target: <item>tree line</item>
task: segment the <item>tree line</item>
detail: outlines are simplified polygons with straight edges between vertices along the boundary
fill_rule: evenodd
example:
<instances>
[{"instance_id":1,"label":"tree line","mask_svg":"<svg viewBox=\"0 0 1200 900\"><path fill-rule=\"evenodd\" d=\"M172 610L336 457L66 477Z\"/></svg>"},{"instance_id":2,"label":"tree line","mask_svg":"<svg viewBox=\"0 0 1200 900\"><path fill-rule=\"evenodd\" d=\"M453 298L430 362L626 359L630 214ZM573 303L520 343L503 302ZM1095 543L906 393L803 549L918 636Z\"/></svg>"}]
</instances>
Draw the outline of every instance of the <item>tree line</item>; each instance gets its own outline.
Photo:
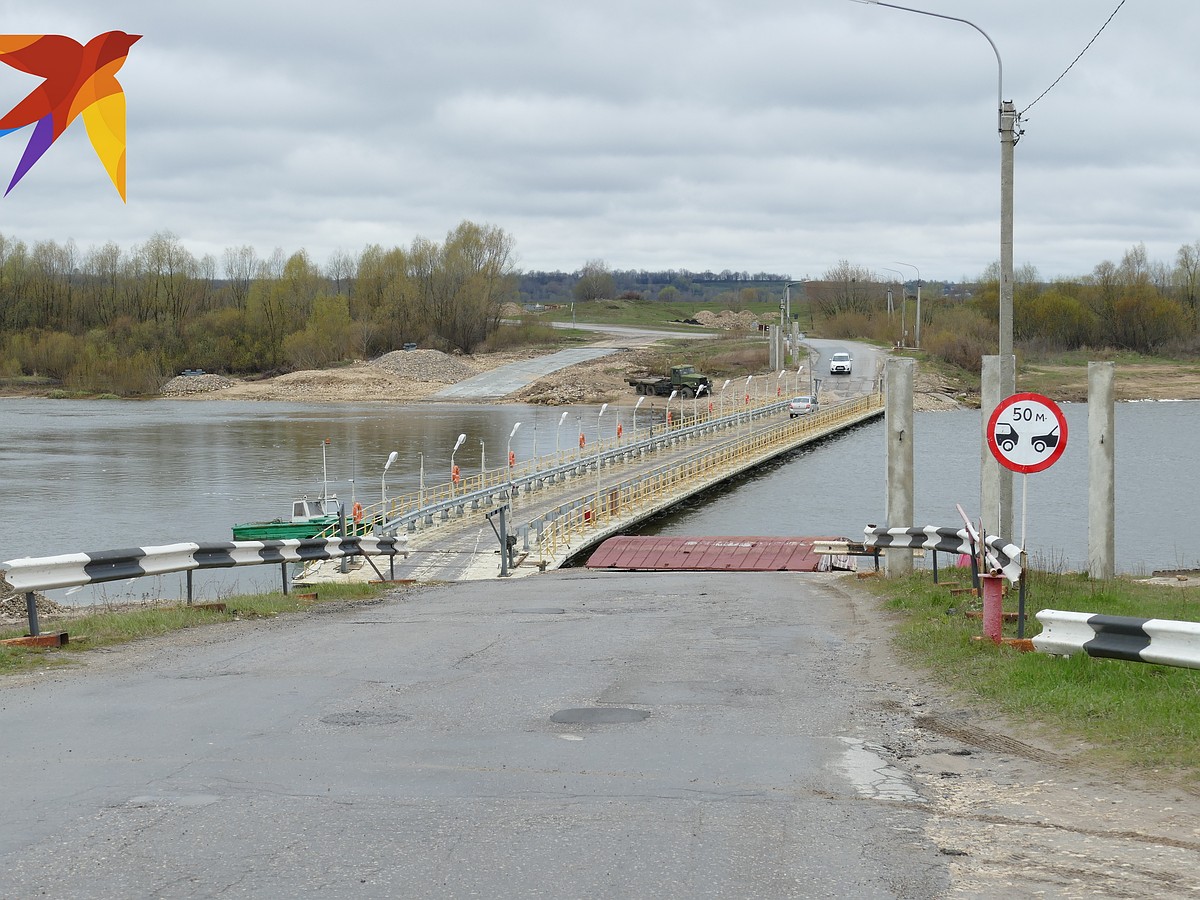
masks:
<instances>
[{"instance_id":1,"label":"tree line","mask_svg":"<svg viewBox=\"0 0 1200 900\"><path fill-rule=\"evenodd\" d=\"M1149 260L1144 243L1128 249L1119 262L1101 261L1087 276L1041 281L1036 268L1028 264L1015 269L1013 296L1014 340L1019 350L1038 353L1106 348L1149 354L1195 355L1200 348L1200 243L1181 245L1172 264ZM821 282L808 282L803 295L832 337L863 336L886 341L913 340L916 322L915 283L882 277L866 267L843 260L824 273ZM978 371L980 356L996 352L999 311L999 263L985 271L964 299L948 299L940 286L927 285L922 297L922 348L971 371ZM888 311L886 297L889 286L893 292L893 309Z\"/></svg>"},{"instance_id":2,"label":"tree line","mask_svg":"<svg viewBox=\"0 0 1200 900\"><path fill-rule=\"evenodd\" d=\"M226 249L220 258L193 255L168 231L126 250L111 242L81 253L73 243L39 242L32 245L0 235L0 376L39 375L60 380L70 386L125 395L155 392L167 376L187 367L242 375L321 366L351 358L370 358L411 342L448 351L474 352L500 325L502 305L518 298L513 237L501 229L464 221L439 242L418 237L407 247L368 246L356 255L337 253L321 268L302 250L287 255L280 249L263 259L249 246Z\"/></svg>"}]
</instances>

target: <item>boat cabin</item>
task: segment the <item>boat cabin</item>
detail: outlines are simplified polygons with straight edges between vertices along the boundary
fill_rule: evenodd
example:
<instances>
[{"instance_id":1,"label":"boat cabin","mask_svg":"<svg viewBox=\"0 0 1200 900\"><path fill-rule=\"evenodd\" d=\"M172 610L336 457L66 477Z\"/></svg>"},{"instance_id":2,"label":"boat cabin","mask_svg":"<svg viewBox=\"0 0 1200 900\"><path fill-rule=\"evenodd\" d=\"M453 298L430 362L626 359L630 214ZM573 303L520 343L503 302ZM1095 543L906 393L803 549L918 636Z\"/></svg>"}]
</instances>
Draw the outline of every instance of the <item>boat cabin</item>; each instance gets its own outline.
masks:
<instances>
[{"instance_id":1,"label":"boat cabin","mask_svg":"<svg viewBox=\"0 0 1200 900\"><path fill-rule=\"evenodd\" d=\"M304 522L338 516L339 505L336 495L312 499L306 497L293 501L291 522Z\"/></svg>"}]
</instances>

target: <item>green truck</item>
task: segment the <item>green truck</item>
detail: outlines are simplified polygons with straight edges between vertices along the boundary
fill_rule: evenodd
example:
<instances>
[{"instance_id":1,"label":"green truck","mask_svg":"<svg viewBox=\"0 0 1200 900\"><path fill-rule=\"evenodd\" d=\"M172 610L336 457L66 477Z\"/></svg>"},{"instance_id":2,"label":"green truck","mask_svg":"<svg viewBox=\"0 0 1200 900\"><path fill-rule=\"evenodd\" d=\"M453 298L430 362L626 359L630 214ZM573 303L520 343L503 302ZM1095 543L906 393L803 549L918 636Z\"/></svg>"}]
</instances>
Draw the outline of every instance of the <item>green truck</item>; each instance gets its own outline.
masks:
<instances>
[{"instance_id":1,"label":"green truck","mask_svg":"<svg viewBox=\"0 0 1200 900\"><path fill-rule=\"evenodd\" d=\"M707 376L697 373L694 366L690 365L672 366L668 376L644 376L627 379L628 383L633 386L639 395L658 396L669 396L672 391L678 391L680 396L687 398L697 396L702 389L710 396L713 389L711 381Z\"/></svg>"}]
</instances>

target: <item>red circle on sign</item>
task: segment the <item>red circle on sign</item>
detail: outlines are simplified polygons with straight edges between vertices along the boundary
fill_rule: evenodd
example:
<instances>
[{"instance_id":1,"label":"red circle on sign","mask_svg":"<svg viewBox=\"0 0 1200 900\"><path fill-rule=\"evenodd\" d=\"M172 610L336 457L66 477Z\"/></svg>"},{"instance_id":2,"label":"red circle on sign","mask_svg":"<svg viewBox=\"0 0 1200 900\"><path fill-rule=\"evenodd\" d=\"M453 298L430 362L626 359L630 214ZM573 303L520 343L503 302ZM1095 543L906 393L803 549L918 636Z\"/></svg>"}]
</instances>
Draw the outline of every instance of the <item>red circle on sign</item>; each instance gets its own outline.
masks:
<instances>
[{"instance_id":1,"label":"red circle on sign","mask_svg":"<svg viewBox=\"0 0 1200 900\"><path fill-rule=\"evenodd\" d=\"M1045 470L1055 463L1062 455L1066 448L1068 433L1067 423L1061 410L1054 401L1040 394L1026 392L1012 395L1001 402L989 417L986 432L988 447L1000 464L1014 471L1028 474ZM1049 425L1041 427L1051 429L1042 434L1037 426L1023 435L1014 429L1011 422L1000 423L1005 414L1022 404L1032 407L1040 406L1055 419L1052 429ZM1042 458L1024 464L1014 457L1023 455L1023 450L1017 450L1023 440L1037 452L1052 451ZM1007 428L1007 432L997 436L997 427Z\"/></svg>"}]
</instances>

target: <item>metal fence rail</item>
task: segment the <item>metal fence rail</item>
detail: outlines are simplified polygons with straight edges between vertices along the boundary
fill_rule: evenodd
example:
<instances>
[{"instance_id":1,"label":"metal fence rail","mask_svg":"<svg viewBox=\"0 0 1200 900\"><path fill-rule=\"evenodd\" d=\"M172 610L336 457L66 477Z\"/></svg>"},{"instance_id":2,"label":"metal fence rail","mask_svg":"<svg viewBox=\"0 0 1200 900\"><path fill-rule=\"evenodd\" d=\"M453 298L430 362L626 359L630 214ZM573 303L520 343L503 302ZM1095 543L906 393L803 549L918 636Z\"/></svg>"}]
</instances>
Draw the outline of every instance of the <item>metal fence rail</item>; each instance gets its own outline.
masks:
<instances>
[{"instance_id":1,"label":"metal fence rail","mask_svg":"<svg viewBox=\"0 0 1200 900\"><path fill-rule=\"evenodd\" d=\"M1032 640L1036 650L1050 655L1069 656L1082 652L1089 656L1200 669L1200 623L1195 622L1094 614L1046 609L1035 614L1044 630Z\"/></svg>"}]
</instances>

